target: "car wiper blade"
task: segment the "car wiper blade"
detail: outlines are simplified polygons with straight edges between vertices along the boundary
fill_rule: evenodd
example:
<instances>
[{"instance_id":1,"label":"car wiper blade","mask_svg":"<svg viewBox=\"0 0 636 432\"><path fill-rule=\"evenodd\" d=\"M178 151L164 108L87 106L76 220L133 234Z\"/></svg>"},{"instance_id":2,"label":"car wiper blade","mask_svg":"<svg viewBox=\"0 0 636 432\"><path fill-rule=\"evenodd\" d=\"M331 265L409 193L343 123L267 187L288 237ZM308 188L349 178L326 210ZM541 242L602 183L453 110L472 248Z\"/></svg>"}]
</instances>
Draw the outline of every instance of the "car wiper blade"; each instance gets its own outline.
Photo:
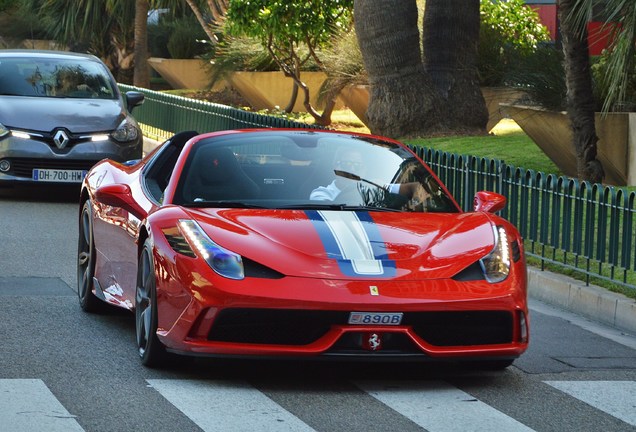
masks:
<instances>
[{"instance_id":1,"label":"car wiper blade","mask_svg":"<svg viewBox=\"0 0 636 432\"><path fill-rule=\"evenodd\" d=\"M330 203L332 204L312 203L307 203L303 204L297 204L277 206L274 208L279 209L291 209L312 210L342 210L346 207L344 204L336 204Z\"/></svg>"},{"instance_id":2,"label":"car wiper blade","mask_svg":"<svg viewBox=\"0 0 636 432\"><path fill-rule=\"evenodd\" d=\"M360 205L359 206L355 205L342 205L342 210L353 211L357 210L364 211L390 212L402 212L402 210L394 208L388 207L368 206Z\"/></svg>"},{"instance_id":3,"label":"car wiper blade","mask_svg":"<svg viewBox=\"0 0 636 432\"><path fill-rule=\"evenodd\" d=\"M307 204L299 204L280 206L275 207L278 209L292 209L315 210L328 210L351 211L368 211L391 212L399 212L402 210L391 208L374 206L354 205L350 205L343 203L339 204L335 203L327 204L305 203Z\"/></svg>"},{"instance_id":4,"label":"car wiper blade","mask_svg":"<svg viewBox=\"0 0 636 432\"><path fill-rule=\"evenodd\" d=\"M210 201L203 200L199 201L195 201L190 203L183 204L184 207L209 208L242 208L259 209L268 208L260 205L251 204L239 201L234 201L218 200Z\"/></svg>"}]
</instances>

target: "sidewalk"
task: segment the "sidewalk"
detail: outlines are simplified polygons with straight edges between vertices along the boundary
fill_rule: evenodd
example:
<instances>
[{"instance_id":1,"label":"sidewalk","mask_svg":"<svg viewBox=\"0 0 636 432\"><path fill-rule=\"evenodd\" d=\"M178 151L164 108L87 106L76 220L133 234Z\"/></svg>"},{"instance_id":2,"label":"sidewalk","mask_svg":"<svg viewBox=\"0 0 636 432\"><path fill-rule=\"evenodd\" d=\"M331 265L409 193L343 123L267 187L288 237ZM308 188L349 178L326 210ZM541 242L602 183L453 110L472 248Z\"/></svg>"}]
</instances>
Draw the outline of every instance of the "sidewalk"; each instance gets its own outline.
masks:
<instances>
[{"instance_id":1,"label":"sidewalk","mask_svg":"<svg viewBox=\"0 0 636 432\"><path fill-rule=\"evenodd\" d=\"M611 292L603 288L592 285L587 286L582 282L566 276L528 267L528 284L529 296L555 306L575 313L595 321L603 323L624 331L636 334L636 301L623 295Z\"/></svg>"},{"instance_id":2,"label":"sidewalk","mask_svg":"<svg viewBox=\"0 0 636 432\"><path fill-rule=\"evenodd\" d=\"M603 323L624 331L636 334L636 301L620 294L613 293L603 288L591 285L587 286L582 282L566 276L528 267L528 288L529 296L536 299L560 308L570 311L595 321ZM144 136L144 152L147 153L153 150L159 143Z\"/></svg>"}]
</instances>

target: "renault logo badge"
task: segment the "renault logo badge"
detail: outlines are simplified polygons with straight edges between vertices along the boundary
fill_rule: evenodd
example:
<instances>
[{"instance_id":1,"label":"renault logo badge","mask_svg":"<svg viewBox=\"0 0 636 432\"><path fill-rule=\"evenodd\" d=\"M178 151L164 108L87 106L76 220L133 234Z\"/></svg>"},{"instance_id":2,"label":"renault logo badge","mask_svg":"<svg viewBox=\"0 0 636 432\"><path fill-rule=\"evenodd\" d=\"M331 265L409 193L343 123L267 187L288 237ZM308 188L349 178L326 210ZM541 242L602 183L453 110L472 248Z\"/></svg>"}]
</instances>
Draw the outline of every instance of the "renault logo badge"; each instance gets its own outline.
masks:
<instances>
[{"instance_id":1,"label":"renault logo badge","mask_svg":"<svg viewBox=\"0 0 636 432\"><path fill-rule=\"evenodd\" d=\"M62 130L58 130L55 134L53 138L53 140L55 144L59 149L63 149L68 143L69 142L69 138L67 134Z\"/></svg>"}]
</instances>

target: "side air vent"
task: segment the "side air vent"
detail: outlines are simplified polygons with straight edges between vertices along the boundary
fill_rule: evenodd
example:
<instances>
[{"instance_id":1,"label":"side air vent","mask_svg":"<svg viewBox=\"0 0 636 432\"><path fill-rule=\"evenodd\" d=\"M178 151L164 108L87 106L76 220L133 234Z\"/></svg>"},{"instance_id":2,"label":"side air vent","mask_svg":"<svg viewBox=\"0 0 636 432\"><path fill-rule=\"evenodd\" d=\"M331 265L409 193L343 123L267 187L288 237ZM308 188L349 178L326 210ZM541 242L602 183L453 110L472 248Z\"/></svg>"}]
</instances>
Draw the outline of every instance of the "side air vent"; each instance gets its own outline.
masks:
<instances>
[{"instance_id":1,"label":"side air vent","mask_svg":"<svg viewBox=\"0 0 636 432\"><path fill-rule=\"evenodd\" d=\"M249 259L245 257L242 257L244 268L245 277L259 278L270 279L280 279L284 277L284 274L278 272L270 268Z\"/></svg>"},{"instance_id":2,"label":"side air vent","mask_svg":"<svg viewBox=\"0 0 636 432\"><path fill-rule=\"evenodd\" d=\"M519 244L518 241L513 241L511 244L512 254L512 258L514 262L518 262L521 258L521 249Z\"/></svg>"},{"instance_id":3,"label":"side air vent","mask_svg":"<svg viewBox=\"0 0 636 432\"><path fill-rule=\"evenodd\" d=\"M192 251L184 237L179 234L169 234L164 231L164 234L167 240L171 247L175 252L192 258L196 257L195 253Z\"/></svg>"},{"instance_id":4,"label":"side air vent","mask_svg":"<svg viewBox=\"0 0 636 432\"><path fill-rule=\"evenodd\" d=\"M485 280L483 271L478 260L451 278L454 280L459 281L472 281Z\"/></svg>"}]
</instances>

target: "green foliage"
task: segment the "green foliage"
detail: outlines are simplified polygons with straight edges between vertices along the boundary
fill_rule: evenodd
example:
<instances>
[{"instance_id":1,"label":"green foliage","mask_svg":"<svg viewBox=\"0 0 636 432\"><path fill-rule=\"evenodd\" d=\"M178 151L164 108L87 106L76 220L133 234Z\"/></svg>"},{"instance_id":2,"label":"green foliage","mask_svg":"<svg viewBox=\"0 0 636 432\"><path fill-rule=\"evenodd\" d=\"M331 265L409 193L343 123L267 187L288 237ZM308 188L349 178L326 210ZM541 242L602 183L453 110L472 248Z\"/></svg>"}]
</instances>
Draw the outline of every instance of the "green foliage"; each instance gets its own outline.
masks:
<instances>
[{"instance_id":1,"label":"green foliage","mask_svg":"<svg viewBox=\"0 0 636 432\"><path fill-rule=\"evenodd\" d=\"M368 78L354 29L351 30L338 36L330 46L321 51L321 55L327 76L320 93L322 101L323 95L329 97L336 95L347 85L363 85L368 84Z\"/></svg>"},{"instance_id":2,"label":"green foliage","mask_svg":"<svg viewBox=\"0 0 636 432\"><path fill-rule=\"evenodd\" d=\"M636 54L632 52L632 59L624 64L618 64L622 60L613 52L606 50L597 58L596 58L592 66L592 75L595 86L595 95L598 100L604 101L605 106L602 108L607 111L624 112L632 112L636 111L636 71L632 65L636 64ZM616 68L619 68L625 76L620 82L620 87L616 88Z\"/></svg>"},{"instance_id":3,"label":"green foliage","mask_svg":"<svg viewBox=\"0 0 636 432\"><path fill-rule=\"evenodd\" d=\"M35 5L39 16L53 39L67 45L73 50L83 50L77 47L87 46L90 52L105 60L114 59L108 62L116 63L118 52L131 51L134 41L134 24L135 4L131 1L103 0L28 0Z\"/></svg>"},{"instance_id":4,"label":"green foliage","mask_svg":"<svg viewBox=\"0 0 636 432\"><path fill-rule=\"evenodd\" d=\"M167 43L167 50L169 51L171 58L178 59L190 59L195 58L205 53L208 47L203 41L207 41L207 37L205 33L194 18L185 17L173 21L170 26L172 30Z\"/></svg>"},{"instance_id":5,"label":"green foliage","mask_svg":"<svg viewBox=\"0 0 636 432\"><path fill-rule=\"evenodd\" d=\"M161 22L158 24L150 24L147 26L148 38L147 36L148 44L148 50L150 57L170 58L170 53L167 47L171 32L172 32L172 26L167 26Z\"/></svg>"},{"instance_id":6,"label":"green foliage","mask_svg":"<svg viewBox=\"0 0 636 432\"><path fill-rule=\"evenodd\" d=\"M495 1L491 0L482 0L480 9L481 19L478 65L482 86L498 86L504 84L506 73L523 57L533 54L542 43L549 41L549 34L546 28L542 25L536 12L526 5L524 0Z\"/></svg>"},{"instance_id":7,"label":"green foliage","mask_svg":"<svg viewBox=\"0 0 636 432\"><path fill-rule=\"evenodd\" d=\"M529 97L528 103L552 110L561 111L566 109L566 97L567 93L562 51L547 45L538 48L532 54L520 57L507 73L505 81L506 85L523 90Z\"/></svg>"},{"instance_id":8,"label":"green foliage","mask_svg":"<svg viewBox=\"0 0 636 432\"><path fill-rule=\"evenodd\" d=\"M263 50L260 40L252 37L243 36L241 37L227 37L217 45L213 61L215 66L214 71L216 79L234 71L275 71L279 69L278 66L267 52Z\"/></svg>"},{"instance_id":9,"label":"green foliage","mask_svg":"<svg viewBox=\"0 0 636 432\"><path fill-rule=\"evenodd\" d=\"M46 30L46 23L37 14L38 3L34 0L30 1L6 0L0 0L0 11L4 15L0 24L0 33L4 38L19 41L23 39L48 39L49 35Z\"/></svg>"},{"instance_id":10,"label":"green foliage","mask_svg":"<svg viewBox=\"0 0 636 432\"><path fill-rule=\"evenodd\" d=\"M0 0L0 12L8 11L13 9L19 4L18 0Z\"/></svg>"},{"instance_id":11,"label":"green foliage","mask_svg":"<svg viewBox=\"0 0 636 432\"><path fill-rule=\"evenodd\" d=\"M227 15L229 32L234 35L246 35L260 39L267 44L270 37L274 39L275 43L283 46L296 45L307 42L308 37L318 45L325 44L336 29L348 27L351 19L353 4L353 0L312 0L300 2L294 2L286 0L231 0Z\"/></svg>"}]
</instances>

